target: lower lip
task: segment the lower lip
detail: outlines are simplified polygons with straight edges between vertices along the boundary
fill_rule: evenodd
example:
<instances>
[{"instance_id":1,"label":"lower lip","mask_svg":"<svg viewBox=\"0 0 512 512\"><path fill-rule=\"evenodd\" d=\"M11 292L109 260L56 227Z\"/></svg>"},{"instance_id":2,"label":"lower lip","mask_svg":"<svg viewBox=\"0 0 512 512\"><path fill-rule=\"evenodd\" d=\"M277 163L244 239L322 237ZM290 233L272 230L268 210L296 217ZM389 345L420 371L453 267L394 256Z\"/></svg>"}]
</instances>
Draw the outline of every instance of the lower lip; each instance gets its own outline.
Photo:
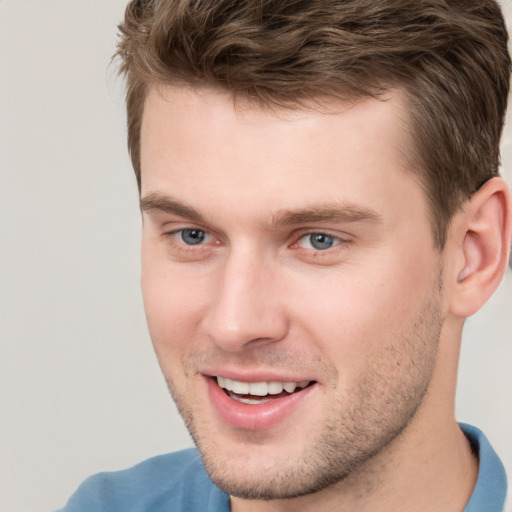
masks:
<instances>
[{"instance_id":1,"label":"lower lip","mask_svg":"<svg viewBox=\"0 0 512 512\"><path fill-rule=\"evenodd\" d=\"M302 390L285 397L273 399L267 402L252 405L239 402L229 397L217 383L214 378L207 378L208 390L210 399L217 414L224 422L233 427L248 430L260 430L272 428L290 416L310 396L316 387L316 383Z\"/></svg>"}]
</instances>

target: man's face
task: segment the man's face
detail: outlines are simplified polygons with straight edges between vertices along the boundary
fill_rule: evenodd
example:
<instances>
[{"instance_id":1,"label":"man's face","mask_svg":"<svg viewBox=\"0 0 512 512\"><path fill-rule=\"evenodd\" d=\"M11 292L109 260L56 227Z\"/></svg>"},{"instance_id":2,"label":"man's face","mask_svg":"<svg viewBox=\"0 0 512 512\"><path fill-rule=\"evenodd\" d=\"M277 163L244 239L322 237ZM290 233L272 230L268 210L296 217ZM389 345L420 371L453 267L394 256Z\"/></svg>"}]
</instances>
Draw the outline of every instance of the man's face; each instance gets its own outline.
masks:
<instances>
[{"instance_id":1,"label":"man's face","mask_svg":"<svg viewBox=\"0 0 512 512\"><path fill-rule=\"evenodd\" d=\"M443 317L441 255L434 249L424 193L405 163L404 109L398 93L382 102L370 99L350 104L332 103L324 110L261 109L244 102L237 104L229 94L208 89L162 88L151 90L145 105L141 147L143 215L144 219L142 284L148 323L156 353L168 384L214 482L235 496L266 499L291 497L320 490L369 463L409 426L430 384Z\"/></svg>"}]
</instances>

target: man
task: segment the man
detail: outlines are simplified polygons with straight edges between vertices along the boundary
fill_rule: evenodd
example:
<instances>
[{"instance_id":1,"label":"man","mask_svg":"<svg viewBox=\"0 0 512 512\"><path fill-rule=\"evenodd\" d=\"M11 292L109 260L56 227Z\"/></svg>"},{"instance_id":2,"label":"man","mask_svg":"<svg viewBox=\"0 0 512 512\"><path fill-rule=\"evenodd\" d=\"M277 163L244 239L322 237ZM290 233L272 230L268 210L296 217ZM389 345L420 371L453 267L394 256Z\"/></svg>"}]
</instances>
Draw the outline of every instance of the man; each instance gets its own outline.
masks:
<instances>
[{"instance_id":1,"label":"man","mask_svg":"<svg viewBox=\"0 0 512 512\"><path fill-rule=\"evenodd\" d=\"M140 190L143 230L142 286L149 328L161 369L198 449L154 458L124 472L98 475L85 482L67 504L65 511L371 511L503 511L507 481L498 457L480 430L454 421L454 402L458 356L464 319L476 312L496 289L506 268L512 228L510 191L498 174L500 138L509 86L510 62L502 14L494 0L430 0L230 1L131 1L126 12L118 53L127 82L128 143Z\"/></svg>"}]
</instances>

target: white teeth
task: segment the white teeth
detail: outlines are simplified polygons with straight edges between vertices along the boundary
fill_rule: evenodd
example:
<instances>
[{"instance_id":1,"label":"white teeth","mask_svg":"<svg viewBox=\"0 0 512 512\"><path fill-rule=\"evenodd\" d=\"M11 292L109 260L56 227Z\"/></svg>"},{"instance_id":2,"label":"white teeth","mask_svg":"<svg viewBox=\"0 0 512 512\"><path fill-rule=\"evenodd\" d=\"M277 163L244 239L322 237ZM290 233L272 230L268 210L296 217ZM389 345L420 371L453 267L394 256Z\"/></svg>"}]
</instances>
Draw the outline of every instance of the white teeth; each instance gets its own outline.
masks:
<instances>
[{"instance_id":1,"label":"white teeth","mask_svg":"<svg viewBox=\"0 0 512 512\"><path fill-rule=\"evenodd\" d=\"M283 390L283 383L281 382L273 381L268 383L268 393L271 394L278 394L282 392Z\"/></svg>"},{"instance_id":2,"label":"white teeth","mask_svg":"<svg viewBox=\"0 0 512 512\"><path fill-rule=\"evenodd\" d=\"M245 404L252 405L258 405L269 402L272 399L264 399L260 398L256 399L251 399L237 395L230 395L230 397L234 400Z\"/></svg>"},{"instance_id":3,"label":"white teeth","mask_svg":"<svg viewBox=\"0 0 512 512\"><path fill-rule=\"evenodd\" d=\"M285 382L283 386L285 390L289 393L293 393L295 391L296 387L296 383L294 382Z\"/></svg>"},{"instance_id":4,"label":"white teeth","mask_svg":"<svg viewBox=\"0 0 512 512\"><path fill-rule=\"evenodd\" d=\"M276 395L282 393L284 389L289 393L293 393L297 387L302 389L309 385L310 381L292 382L281 382L277 381L263 382L253 382L251 383L238 381L218 376L217 381L220 387L227 390L240 395L252 395L257 396Z\"/></svg>"},{"instance_id":5,"label":"white teeth","mask_svg":"<svg viewBox=\"0 0 512 512\"><path fill-rule=\"evenodd\" d=\"M248 387L249 387L249 391L248 394L259 396L265 396L270 393L269 392L269 387L267 382L259 382L255 383L250 383Z\"/></svg>"},{"instance_id":6,"label":"white teeth","mask_svg":"<svg viewBox=\"0 0 512 512\"><path fill-rule=\"evenodd\" d=\"M232 381L234 380L226 379L229 381L227 384L234 393L239 394L249 394L249 391L250 387L249 383L237 381Z\"/></svg>"}]
</instances>

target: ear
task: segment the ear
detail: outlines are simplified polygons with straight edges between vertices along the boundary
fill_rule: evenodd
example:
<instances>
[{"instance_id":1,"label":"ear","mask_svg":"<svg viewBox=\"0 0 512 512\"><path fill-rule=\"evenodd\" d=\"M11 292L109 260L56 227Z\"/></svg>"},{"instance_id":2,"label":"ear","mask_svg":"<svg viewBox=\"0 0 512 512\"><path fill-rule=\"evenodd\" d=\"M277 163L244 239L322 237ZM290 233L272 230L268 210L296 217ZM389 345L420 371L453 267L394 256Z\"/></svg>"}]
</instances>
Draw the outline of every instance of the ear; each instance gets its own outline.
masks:
<instances>
[{"instance_id":1,"label":"ear","mask_svg":"<svg viewBox=\"0 0 512 512\"><path fill-rule=\"evenodd\" d=\"M452 294L449 299L449 311L457 317L468 317L480 309L499 286L507 266L512 233L512 209L510 189L504 179L496 177L485 183L472 197L465 206L462 213L455 218L451 229L456 255L453 261L453 270L450 274Z\"/></svg>"}]
</instances>

